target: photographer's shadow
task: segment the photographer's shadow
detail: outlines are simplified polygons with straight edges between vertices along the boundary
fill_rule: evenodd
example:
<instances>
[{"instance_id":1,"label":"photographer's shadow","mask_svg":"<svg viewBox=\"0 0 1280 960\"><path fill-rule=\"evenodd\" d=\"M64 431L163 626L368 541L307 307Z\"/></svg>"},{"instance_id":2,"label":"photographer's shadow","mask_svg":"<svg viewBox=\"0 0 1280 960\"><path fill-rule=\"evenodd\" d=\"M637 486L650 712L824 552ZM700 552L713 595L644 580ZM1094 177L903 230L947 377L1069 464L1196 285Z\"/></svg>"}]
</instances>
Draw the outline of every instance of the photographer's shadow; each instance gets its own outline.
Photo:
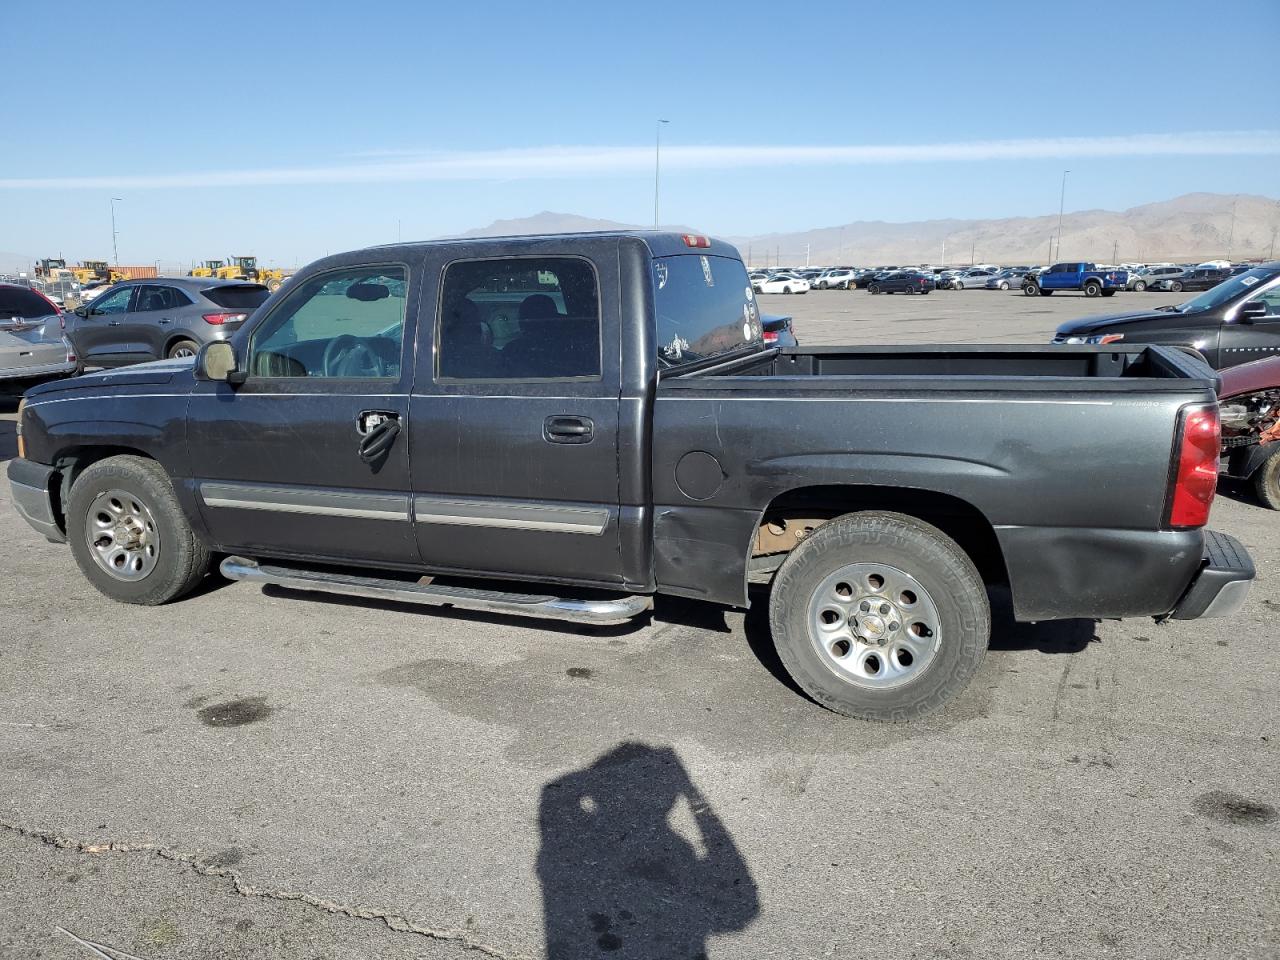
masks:
<instances>
[{"instance_id":1,"label":"photographer's shadow","mask_svg":"<svg viewBox=\"0 0 1280 960\"><path fill-rule=\"evenodd\" d=\"M757 888L729 833L692 782L674 750L626 742L586 766L544 786L540 806L541 847L536 865L543 896L547 957L551 960L576 960L601 957L705 959L708 936L742 930L760 913ZM681 820L695 841L678 831Z\"/></svg>"}]
</instances>

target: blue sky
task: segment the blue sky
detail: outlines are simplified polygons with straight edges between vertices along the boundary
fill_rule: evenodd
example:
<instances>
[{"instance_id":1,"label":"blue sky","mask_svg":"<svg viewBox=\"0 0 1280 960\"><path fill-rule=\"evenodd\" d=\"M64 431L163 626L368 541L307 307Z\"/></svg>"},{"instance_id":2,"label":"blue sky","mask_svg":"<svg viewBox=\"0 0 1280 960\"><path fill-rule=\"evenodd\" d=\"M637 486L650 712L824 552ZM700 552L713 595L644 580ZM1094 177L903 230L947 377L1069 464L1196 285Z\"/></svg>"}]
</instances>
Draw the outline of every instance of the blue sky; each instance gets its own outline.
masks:
<instances>
[{"instance_id":1,"label":"blue sky","mask_svg":"<svg viewBox=\"0 0 1280 960\"><path fill-rule=\"evenodd\" d=\"M1280 194L1280 82L1270 50L1280 32L1280 2L1236 2L1221 10L1203 3L1115 3L1062 18L1041 14L1035 4L702 3L661 5L582 2L269 3L230 8L142 2L105 14L100 3L58 3L55 32L42 4L23 4L8 13L9 112L30 122L0 148L0 251L110 258L109 198L116 195L121 262L180 261L251 251L271 263L298 264L329 252L397 239L433 237L547 209L639 223L652 221L654 122L666 118L661 220L733 236L852 222L1056 213L1061 172L1069 167L1067 209L1119 209L1195 191Z\"/></svg>"}]
</instances>

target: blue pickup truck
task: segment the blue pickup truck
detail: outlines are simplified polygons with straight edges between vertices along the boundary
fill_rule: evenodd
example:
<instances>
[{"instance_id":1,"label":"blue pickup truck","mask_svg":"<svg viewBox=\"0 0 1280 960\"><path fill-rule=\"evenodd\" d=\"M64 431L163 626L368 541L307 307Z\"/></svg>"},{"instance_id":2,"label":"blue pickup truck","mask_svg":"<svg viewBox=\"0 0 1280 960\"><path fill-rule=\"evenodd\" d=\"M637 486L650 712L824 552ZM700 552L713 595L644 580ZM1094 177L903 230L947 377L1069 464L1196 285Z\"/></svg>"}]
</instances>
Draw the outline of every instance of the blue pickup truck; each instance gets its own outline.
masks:
<instances>
[{"instance_id":1,"label":"blue pickup truck","mask_svg":"<svg viewBox=\"0 0 1280 960\"><path fill-rule=\"evenodd\" d=\"M1116 291L1125 289L1128 278L1127 270L1099 270L1095 264L1082 262L1057 263L1038 275L1028 275L1022 286L1023 293L1028 296L1048 296L1058 291L1067 290L1082 291L1086 297L1113 296Z\"/></svg>"}]
</instances>

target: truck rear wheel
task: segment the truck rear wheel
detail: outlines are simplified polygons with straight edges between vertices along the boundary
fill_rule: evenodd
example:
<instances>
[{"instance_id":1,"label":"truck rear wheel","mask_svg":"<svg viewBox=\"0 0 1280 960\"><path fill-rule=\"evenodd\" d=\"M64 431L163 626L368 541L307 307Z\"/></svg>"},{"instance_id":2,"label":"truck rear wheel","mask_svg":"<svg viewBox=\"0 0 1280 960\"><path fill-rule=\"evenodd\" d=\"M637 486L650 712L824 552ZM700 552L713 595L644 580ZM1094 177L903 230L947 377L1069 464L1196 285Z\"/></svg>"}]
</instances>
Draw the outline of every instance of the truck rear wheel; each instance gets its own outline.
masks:
<instances>
[{"instance_id":1,"label":"truck rear wheel","mask_svg":"<svg viewBox=\"0 0 1280 960\"><path fill-rule=\"evenodd\" d=\"M937 710L965 689L984 657L990 634L990 609L984 585L972 561L955 542L933 526L906 515L882 512L848 514L824 524L790 553L775 578L770 599L770 628L779 657L792 678L819 704L841 714L873 721L905 722Z\"/></svg>"},{"instance_id":2,"label":"truck rear wheel","mask_svg":"<svg viewBox=\"0 0 1280 960\"><path fill-rule=\"evenodd\" d=\"M67 534L73 555L84 576L104 595L120 602L147 605L164 604L190 591L210 569L211 559L207 547L197 538L178 501L166 471L157 462L136 456L116 456L94 463L72 485L66 514Z\"/></svg>"},{"instance_id":3,"label":"truck rear wheel","mask_svg":"<svg viewBox=\"0 0 1280 960\"><path fill-rule=\"evenodd\" d=\"M1253 473L1252 481L1256 495L1265 506L1273 510L1280 510L1280 447Z\"/></svg>"},{"instance_id":4,"label":"truck rear wheel","mask_svg":"<svg viewBox=\"0 0 1280 960\"><path fill-rule=\"evenodd\" d=\"M1091 298L1098 297L1102 291L1101 285L1093 280L1085 283L1083 288L1085 296Z\"/></svg>"}]
</instances>

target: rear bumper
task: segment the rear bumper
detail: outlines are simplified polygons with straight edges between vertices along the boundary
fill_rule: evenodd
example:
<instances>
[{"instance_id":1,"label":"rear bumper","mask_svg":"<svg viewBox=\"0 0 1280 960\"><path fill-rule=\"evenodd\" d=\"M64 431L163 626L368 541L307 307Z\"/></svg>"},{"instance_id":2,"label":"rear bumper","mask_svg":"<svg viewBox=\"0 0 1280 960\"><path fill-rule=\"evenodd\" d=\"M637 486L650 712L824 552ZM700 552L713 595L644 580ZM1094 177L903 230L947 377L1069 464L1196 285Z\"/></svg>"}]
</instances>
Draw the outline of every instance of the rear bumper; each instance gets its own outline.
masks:
<instances>
[{"instance_id":1,"label":"rear bumper","mask_svg":"<svg viewBox=\"0 0 1280 960\"><path fill-rule=\"evenodd\" d=\"M1202 565L1183 597L1169 616L1177 620L1225 617L1233 615L1241 609L1247 597L1255 577L1255 567L1246 549L1234 537L1206 529Z\"/></svg>"},{"instance_id":2,"label":"rear bumper","mask_svg":"<svg viewBox=\"0 0 1280 960\"><path fill-rule=\"evenodd\" d=\"M58 525L51 492L51 484L55 472L54 468L23 459L14 459L9 462L7 473L10 483L13 503L17 511L32 528L52 542L66 542L66 536Z\"/></svg>"},{"instance_id":3,"label":"rear bumper","mask_svg":"<svg viewBox=\"0 0 1280 960\"><path fill-rule=\"evenodd\" d=\"M22 381L34 380L74 373L77 365L75 361L69 361L65 359L67 350L59 349L60 359L52 362L9 367L0 367L0 383L9 384Z\"/></svg>"}]
</instances>

